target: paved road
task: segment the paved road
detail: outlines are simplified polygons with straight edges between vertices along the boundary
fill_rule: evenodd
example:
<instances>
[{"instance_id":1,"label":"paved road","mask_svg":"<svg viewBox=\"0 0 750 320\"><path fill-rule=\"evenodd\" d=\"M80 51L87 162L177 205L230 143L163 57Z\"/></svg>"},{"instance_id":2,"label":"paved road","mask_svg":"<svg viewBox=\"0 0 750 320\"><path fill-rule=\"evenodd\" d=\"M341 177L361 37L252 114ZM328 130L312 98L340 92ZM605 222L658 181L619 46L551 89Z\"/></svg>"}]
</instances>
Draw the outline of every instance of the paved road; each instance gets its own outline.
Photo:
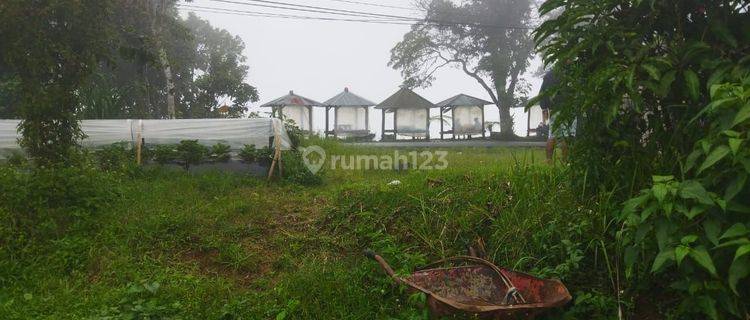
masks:
<instances>
[{"instance_id":1,"label":"paved road","mask_svg":"<svg viewBox=\"0 0 750 320\"><path fill-rule=\"evenodd\" d=\"M414 141L380 142L347 143L348 145L372 147L387 147L392 148L396 147L411 148L428 148L437 147L441 148L452 147L544 147L546 142L514 141L479 140L433 140L431 141Z\"/></svg>"}]
</instances>

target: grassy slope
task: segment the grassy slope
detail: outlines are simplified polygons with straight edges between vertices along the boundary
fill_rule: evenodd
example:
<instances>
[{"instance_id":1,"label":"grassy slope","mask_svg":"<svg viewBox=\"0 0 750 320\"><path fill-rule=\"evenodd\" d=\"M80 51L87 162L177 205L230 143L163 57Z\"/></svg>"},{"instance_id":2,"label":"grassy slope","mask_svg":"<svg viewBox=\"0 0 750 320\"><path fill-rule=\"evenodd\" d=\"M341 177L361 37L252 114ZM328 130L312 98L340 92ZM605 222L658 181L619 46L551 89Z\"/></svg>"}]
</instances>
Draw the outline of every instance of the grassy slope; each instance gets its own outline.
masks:
<instances>
[{"instance_id":1,"label":"grassy slope","mask_svg":"<svg viewBox=\"0 0 750 320\"><path fill-rule=\"evenodd\" d=\"M145 316L219 319L306 318L331 319L422 318L422 310L379 272L375 265L359 256L362 248L370 247L382 253L402 273L424 262L464 252L466 246L481 237L486 242L489 255L497 263L546 276L561 276L574 292L586 287L586 292L607 291L596 286L609 276L598 260L598 241L606 228L601 201L579 204L560 170L537 164L544 156L540 150L480 149L450 149L449 169L442 171L360 171L326 170L323 186L305 187L289 184L268 184L258 179L219 174L192 176L181 173L151 172L136 178L123 179L121 196L103 213L61 235L42 240L17 239L0 251L0 314L7 318L69 318ZM322 142L329 154L391 154L391 149L355 149ZM403 182L398 186L386 186L394 178ZM10 234L14 231L6 225L0 232ZM595 266L595 270L583 270L583 266Z\"/></svg>"}]
</instances>

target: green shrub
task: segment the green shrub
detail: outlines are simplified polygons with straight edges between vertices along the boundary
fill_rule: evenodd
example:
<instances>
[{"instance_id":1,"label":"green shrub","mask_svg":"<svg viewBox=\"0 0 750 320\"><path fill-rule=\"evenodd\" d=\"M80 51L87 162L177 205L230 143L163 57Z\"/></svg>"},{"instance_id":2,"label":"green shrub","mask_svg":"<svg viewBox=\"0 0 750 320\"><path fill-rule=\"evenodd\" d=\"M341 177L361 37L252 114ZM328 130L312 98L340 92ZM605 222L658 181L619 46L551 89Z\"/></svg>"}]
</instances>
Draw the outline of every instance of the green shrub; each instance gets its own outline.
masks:
<instances>
[{"instance_id":1,"label":"green shrub","mask_svg":"<svg viewBox=\"0 0 750 320\"><path fill-rule=\"evenodd\" d=\"M206 147L198 143L198 140L183 140L177 145L176 149L178 153L178 159L183 165L187 171L191 165L195 165L200 164L204 162L209 153L209 149Z\"/></svg>"},{"instance_id":2,"label":"green shrub","mask_svg":"<svg viewBox=\"0 0 750 320\"><path fill-rule=\"evenodd\" d=\"M272 160L274 157L275 150L271 147L270 146L266 146L262 148L257 150L257 161L262 165L263 165L267 166L271 164Z\"/></svg>"},{"instance_id":3,"label":"green shrub","mask_svg":"<svg viewBox=\"0 0 750 320\"><path fill-rule=\"evenodd\" d=\"M106 171L121 171L134 165L136 161L135 156L135 150L130 147L129 143L125 142L119 142L121 143L116 143L106 146L101 149L94 152L95 158L100 168Z\"/></svg>"},{"instance_id":4,"label":"green shrub","mask_svg":"<svg viewBox=\"0 0 750 320\"><path fill-rule=\"evenodd\" d=\"M288 137L290 138L291 146L293 150L297 150L301 143L304 133L292 120L287 120L283 123L287 132Z\"/></svg>"},{"instance_id":5,"label":"green shrub","mask_svg":"<svg viewBox=\"0 0 750 320\"><path fill-rule=\"evenodd\" d=\"M637 279L671 273L670 288L680 293L683 298L677 310L678 314L702 313L710 318L718 318L720 314L728 314L739 318L746 317L750 311L750 290L744 281L750 274L750 190L747 186L747 179L750 172L750 149L742 147L748 137L750 125L750 97L741 92L750 92L750 77L745 77L740 83L711 86L711 95L713 102L704 109L709 128L707 136L697 142L693 152L683 158L682 180L669 176L654 176L652 188L642 190L640 195L626 202L621 216L626 227L621 236L623 245L627 247L625 258L628 275ZM748 75L750 68L743 74Z\"/></svg>"},{"instance_id":6,"label":"green shrub","mask_svg":"<svg viewBox=\"0 0 750 320\"><path fill-rule=\"evenodd\" d=\"M250 163L252 163L256 161L258 157L258 152L254 144L250 144L252 145L244 145L244 147L240 150L239 155L243 162Z\"/></svg>"},{"instance_id":7,"label":"green shrub","mask_svg":"<svg viewBox=\"0 0 750 320\"><path fill-rule=\"evenodd\" d=\"M180 302L167 300L160 291L161 285L157 282L150 283L143 281L142 282L129 284L124 298L117 305L104 310L100 313L98 318L107 319L181 319L180 314L183 308Z\"/></svg>"},{"instance_id":8,"label":"green shrub","mask_svg":"<svg viewBox=\"0 0 750 320\"><path fill-rule=\"evenodd\" d=\"M283 169L283 178L288 181L306 186L322 185L322 179L320 174L313 174L304 164L301 153L297 151L288 151L283 153L282 157Z\"/></svg>"},{"instance_id":9,"label":"green shrub","mask_svg":"<svg viewBox=\"0 0 750 320\"><path fill-rule=\"evenodd\" d=\"M542 94L552 97L556 104L552 109L560 123L569 124L578 119L577 136L572 141L571 163L575 181L588 191L614 190L619 199L627 199L618 218L622 226L617 245L625 268L626 292L630 298L655 304L674 318L744 319L749 317L750 293L746 284L750 271L750 238L746 229L750 223L750 199L747 178L750 173L750 155L746 146L750 115L750 57L747 6L730 0L702 1L564 1L550 0L540 7L541 14L560 12L536 30L537 42L547 62L552 64L560 85ZM665 295L675 299L657 299Z\"/></svg>"},{"instance_id":10,"label":"green shrub","mask_svg":"<svg viewBox=\"0 0 750 320\"><path fill-rule=\"evenodd\" d=\"M12 151L8 156L6 160L8 165L14 166L17 167L22 167L27 165L28 164L28 160L25 155L21 152L17 151Z\"/></svg>"},{"instance_id":11,"label":"green shrub","mask_svg":"<svg viewBox=\"0 0 750 320\"><path fill-rule=\"evenodd\" d=\"M210 153L210 157L212 161L219 162L228 162L231 158L230 150L231 152L231 146L221 143L217 143L211 147Z\"/></svg>"},{"instance_id":12,"label":"green shrub","mask_svg":"<svg viewBox=\"0 0 750 320\"><path fill-rule=\"evenodd\" d=\"M163 165L171 163L177 159L179 155L176 149L176 146L171 144L167 144L163 145L156 145L153 149L153 159L159 164Z\"/></svg>"},{"instance_id":13,"label":"green shrub","mask_svg":"<svg viewBox=\"0 0 750 320\"><path fill-rule=\"evenodd\" d=\"M80 219L84 219L101 212L120 197L119 181L111 175L91 167L64 167L36 168L32 170L17 170L12 168L0 166L0 206L13 216L18 226L27 231L31 231L42 235L48 232L54 233Z\"/></svg>"}]
</instances>

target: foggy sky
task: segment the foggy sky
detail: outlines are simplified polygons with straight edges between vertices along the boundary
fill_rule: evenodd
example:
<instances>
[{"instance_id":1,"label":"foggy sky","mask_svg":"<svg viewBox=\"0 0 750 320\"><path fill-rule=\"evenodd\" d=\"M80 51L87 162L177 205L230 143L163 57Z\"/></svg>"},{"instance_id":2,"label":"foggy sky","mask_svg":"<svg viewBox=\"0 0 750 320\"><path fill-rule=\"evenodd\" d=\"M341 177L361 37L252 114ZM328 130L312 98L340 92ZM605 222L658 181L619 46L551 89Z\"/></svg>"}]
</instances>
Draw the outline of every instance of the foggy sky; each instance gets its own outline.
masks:
<instances>
[{"instance_id":1,"label":"foggy sky","mask_svg":"<svg viewBox=\"0 0 750 320\"><path fill-rule=\"evenodd\" d=\"M402 81L399 71L387 66L391 49L409 30L409 25L393 25L335 21L300 20L244 16L219 13L194 12L200 17L242 39L246 46L245 53L250 71L246 82L258 88L261 100L250 107L251 111L269 112L271 110L258 108L261 104L286 94L291 90L300 95L321 102L333 97L347 87L354 93L378 103L397 91ZM492 101L486 91L475 81L456 68L446 68L436 73L436 80L430 88L414 90L435 104L458 93L463 93ZM420 16L419 12L388 8L382 8L322 0L282 0L286 2L315 6L405 16ZM191 5L234 9L238 10L313 16L321 16L315 13L297 12L224 3L207 0L195 0ZM526 116L521 109L514 109L515 133L526 136ZM537 92L542 81L529 73L538 69L540 62L535 60L525 76L532 86L531 93L533 97ZM370 109L370 128L379 134L381 123L380 110ZM313 119L315 130L322 131L325 124L323 108L315 108ZM367 2L407 7L411 7L410 0L363 0ZM487 121L498 121L498 109L494 106L486 106L485 115ZM438 136L439 123L435 122L431 127L433 137ZM430 115L437 116L439 110L433 109ZM184 16L190 10L180 9Z\"/></svg>"}]
</instances>

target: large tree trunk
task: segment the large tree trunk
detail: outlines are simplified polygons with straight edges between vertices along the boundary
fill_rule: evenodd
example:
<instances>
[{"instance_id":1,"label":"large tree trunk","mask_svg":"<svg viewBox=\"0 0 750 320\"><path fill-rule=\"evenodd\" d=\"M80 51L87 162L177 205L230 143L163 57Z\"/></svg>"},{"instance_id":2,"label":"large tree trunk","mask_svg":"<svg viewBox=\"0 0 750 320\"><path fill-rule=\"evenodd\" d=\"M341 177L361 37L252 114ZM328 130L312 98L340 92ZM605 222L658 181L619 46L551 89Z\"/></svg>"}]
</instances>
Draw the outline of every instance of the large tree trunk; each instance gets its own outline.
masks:
<instances>
[{"instance_id":1,"label":"large tree trunk","mask_svg":"<svg viewBox=\"0 0 750 320\"><path fill-rule=\"evenodd\" d=\"M151 0L154 9L151 21L152 32L155 44L158 49L158 56L160 67L164 75L166 83L166 93L167 113L169 118L172 119L176 118L175 98L174 96L175 88L171 65L168 59L166 51L164 47L162 39L163 29L160 17L164 17L166 9L166 2L163 0Z\"/></svg>"},{"instance_id":2,"label":"large tree trunk","mask_svg":"<svg viewBox=\"0 0 750 320\"><path fill-rule=\"evenodd\" d=\"M514 122L510 112L510 108L508 104L502 105L502 103L497 105L499 110L500 128L501 126L500 132L501 136L505 137L509 137L514 135L513 126Z\"/></svg>"},{"instance_id":3,"label":"large tree trunk","mask_svg":"<svg viewBox=\"0 0 750 320\"><path fill-rule=\"evenodd\" d=\"M172 119L176 118L175 98L174 94L175 88L171 67L169 60L168 60L166 52L160 42L159 45L159 58L162 70L166 80L167 98L167 110L169 118Z\"/></svg>"}]
</instances>

